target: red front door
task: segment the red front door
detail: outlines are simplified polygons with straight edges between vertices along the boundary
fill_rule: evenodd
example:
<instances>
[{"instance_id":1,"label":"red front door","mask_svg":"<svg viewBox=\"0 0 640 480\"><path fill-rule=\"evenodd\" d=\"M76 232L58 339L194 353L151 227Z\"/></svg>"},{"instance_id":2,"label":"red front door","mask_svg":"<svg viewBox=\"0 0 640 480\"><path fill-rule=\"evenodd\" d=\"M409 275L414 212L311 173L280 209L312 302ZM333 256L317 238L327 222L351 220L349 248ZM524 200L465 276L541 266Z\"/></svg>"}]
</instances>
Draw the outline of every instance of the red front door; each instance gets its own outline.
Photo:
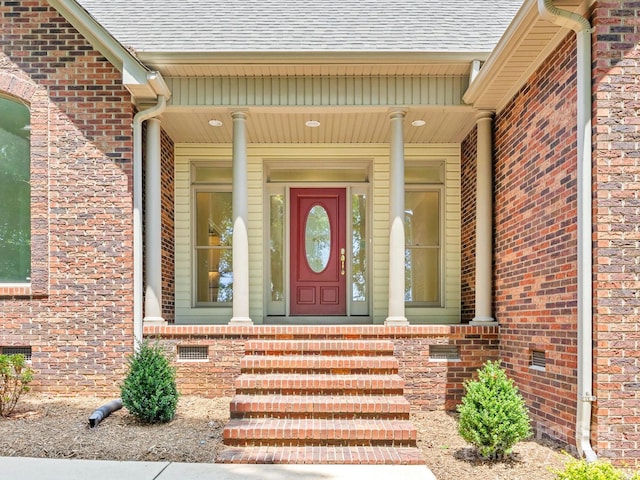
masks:
<instances>
[{"instance_id":1,"label":"red front door","mask_svg":"<svg viewBox=\"0 0 640 480\"><path fill-rule=\"evenodd\" d=\"M307 188L290 190L291 205L291 270L291 300L290 311L291 315L346 315L346 207L346 190L338 188Z\"/></svg>"}]
</instances>

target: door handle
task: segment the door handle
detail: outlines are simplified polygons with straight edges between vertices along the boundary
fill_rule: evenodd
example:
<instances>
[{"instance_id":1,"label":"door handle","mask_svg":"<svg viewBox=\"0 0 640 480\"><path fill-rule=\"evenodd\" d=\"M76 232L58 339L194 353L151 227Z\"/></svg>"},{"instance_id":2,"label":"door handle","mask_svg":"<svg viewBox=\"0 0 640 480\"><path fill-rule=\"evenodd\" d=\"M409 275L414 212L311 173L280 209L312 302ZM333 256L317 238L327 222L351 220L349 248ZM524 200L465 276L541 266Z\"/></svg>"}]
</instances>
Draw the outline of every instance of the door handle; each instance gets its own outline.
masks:
<instances>
[{"instance_id":1,"label":"door handle","mask_svg":"<svg viewBox=\"0 0 640 480\"><path fill-rule=\"evenodd\" d=\"M340 253L341 253L340 257L341 265L341 275L345 276L345 262L346 258L345 253L346 253L345 248L341 248Z\"/></svg>"}]
</instances>

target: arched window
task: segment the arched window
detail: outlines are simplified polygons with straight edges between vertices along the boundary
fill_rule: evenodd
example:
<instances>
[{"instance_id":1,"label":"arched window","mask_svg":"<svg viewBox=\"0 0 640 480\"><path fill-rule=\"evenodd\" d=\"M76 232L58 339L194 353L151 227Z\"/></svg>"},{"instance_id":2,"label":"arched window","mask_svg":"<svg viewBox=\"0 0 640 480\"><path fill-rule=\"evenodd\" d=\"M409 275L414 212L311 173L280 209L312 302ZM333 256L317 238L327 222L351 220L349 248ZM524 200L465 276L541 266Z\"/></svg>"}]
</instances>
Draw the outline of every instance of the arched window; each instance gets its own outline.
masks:
<instances>
[{"instance_id":1,"label":"arched window","mask_svg":"<svg viewBox=\"0 0 640 480\"><path fill-rule=\"evenodd\" d=\"M31 274L30 188L30 113L28 107L17 101L0 96L0 283L29 283Z\"/></svg>"}]
</instances>

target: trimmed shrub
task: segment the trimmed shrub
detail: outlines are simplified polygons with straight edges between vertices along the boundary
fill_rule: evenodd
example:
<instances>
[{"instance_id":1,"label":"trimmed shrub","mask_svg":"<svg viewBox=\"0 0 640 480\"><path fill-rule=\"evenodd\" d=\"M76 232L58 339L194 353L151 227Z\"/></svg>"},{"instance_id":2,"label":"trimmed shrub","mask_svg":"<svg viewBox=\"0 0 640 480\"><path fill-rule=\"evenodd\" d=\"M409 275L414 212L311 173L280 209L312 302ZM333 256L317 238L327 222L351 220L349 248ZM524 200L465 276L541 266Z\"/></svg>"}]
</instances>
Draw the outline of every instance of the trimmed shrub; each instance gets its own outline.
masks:
<instances>
[{"instance_id":1,"label":"trimmed shrub","mask_svg":"<svg viewBox=\"0 0 640 480\"><path fill-rule=\"evenodd\" d=\"M532 433L528 412L524 400L511 379L507 378L506 372L501 367L499 362L488 361L478 372L478 380L465 382L465 394L458 408L459 416L458 431L462 437L476 448L478 454L481 458L495 460L503 458L511 454L512 448L516 443L529 437Z\"/></svg>"},{"instance_id":2,"label":"trimmed shrub","mask_svg":"<svg viewBox=\"0 0 640 480\"><path fill-rule=\"evenodd\" d=\"M553 470L555 480L640 480L640 473L637 472L631 475L625 474L622 470L618 469L608 462L599 460L594 462L588 463L583 459L579 459L571 458L566 464L564 470Z\"/></svg>"},{"instance_id":3,"label":"trimmed shrub","mask_svg":"<svg viewBox=\"0 0 640 480\"><path fill-rule=\"evenodd\" d=\"M139 350L128 359L129 371L121 387L122 404L135 416L144 423L164 423L172 420L176 411L179 394L176 387L175 370L164 350L158 344L152 345L145 341L140 346Z\"/></svg>"},{"instance_id":4,"label":"trimmed shrub","mask_svg":"<svg viewBox=\"0 0 640 480\"><path fill-rule=\"evenodd\" d=\"M26 366L25 356L21 354L14 354L10 355L0 354L0 415L5 417L11 414L22 394L27 392L31 389L28 385L33 379L33 373L32 369Z\"/></svg>"}]
</instances>

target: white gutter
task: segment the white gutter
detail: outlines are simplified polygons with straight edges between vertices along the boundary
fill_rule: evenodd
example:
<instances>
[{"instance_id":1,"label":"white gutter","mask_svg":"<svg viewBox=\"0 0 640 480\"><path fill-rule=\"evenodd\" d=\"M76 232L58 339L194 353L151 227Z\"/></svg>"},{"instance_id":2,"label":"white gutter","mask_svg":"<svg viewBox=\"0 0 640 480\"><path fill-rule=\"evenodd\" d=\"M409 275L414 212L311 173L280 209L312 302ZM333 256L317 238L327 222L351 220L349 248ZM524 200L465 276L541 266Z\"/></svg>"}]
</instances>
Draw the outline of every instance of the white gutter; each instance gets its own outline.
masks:
<instances>
[{"instance_id":1,"label":"white gutter","mask_svg":"<svg viewBox=\"0 0 640 480\"><path fill-rule=\"evenodd\" d=\"M161 114L166 109L166 98L163 94L157 97L157 104L147 109L138 112L134 117L132 126L134 147L133 156L133 260L134 334L134 346L136 352L143 340L143 261L143 237L142 218L143 198L142 194L143 180L142 122ZM156 72L150 72L148 76L155 76Z\"/></svg>"},{"instance_id":2,"label":"white gutter","mask_svg":"<svg viewBox=\"0 0 640 480\"><path fill-rule=\"evenodd\" d=\"M540 17L560 26L573 29L577 37L577 163L578 207L577 218L578 244L577 261L578 283L578 379L576 433L576 445L580 454L589 462L597 460L597 456L590 443L591 429L591 414L592 402L596 400L592 393L593 376L592 367L593 356L592 307L592 192L591 117L592 113L591 86L591 35L593 30L588 20L575 13L559 9L552 4L552 0L537 0Z\"/></svg>"}]
</instances>

